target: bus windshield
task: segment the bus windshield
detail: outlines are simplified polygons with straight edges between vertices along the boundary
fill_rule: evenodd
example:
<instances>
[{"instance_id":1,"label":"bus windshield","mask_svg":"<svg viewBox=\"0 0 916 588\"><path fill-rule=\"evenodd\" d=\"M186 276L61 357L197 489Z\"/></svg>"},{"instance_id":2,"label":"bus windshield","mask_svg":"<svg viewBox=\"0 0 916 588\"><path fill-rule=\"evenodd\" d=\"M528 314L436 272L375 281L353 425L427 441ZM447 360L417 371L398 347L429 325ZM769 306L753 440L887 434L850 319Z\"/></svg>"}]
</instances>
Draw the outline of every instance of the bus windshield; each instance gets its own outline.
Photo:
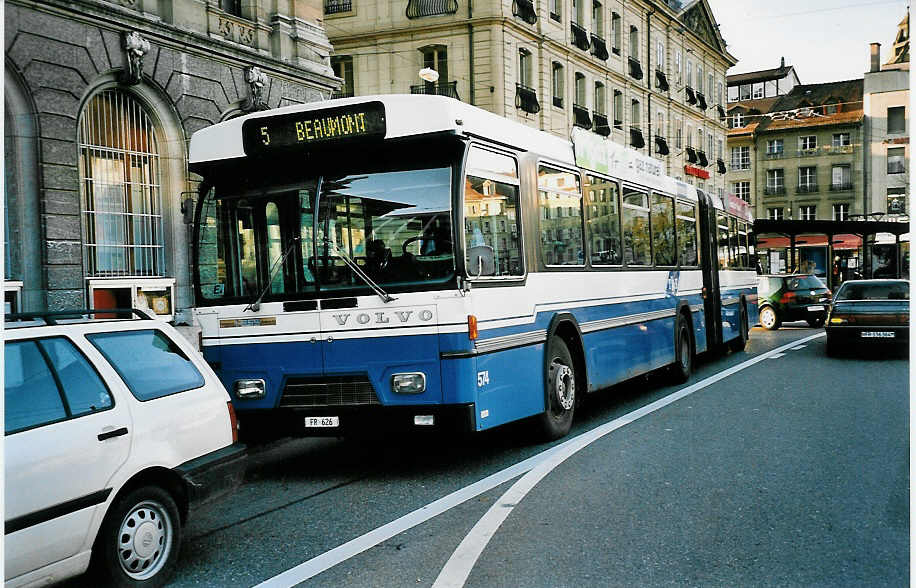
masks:
<instances>
[{"instance_id":1,"label":"bus windshield","mask_svg":"<svg viewBox=\"0 0 916 588\"><path fill-rule=\"evenodd\" d=\"M324 165L321 174L306 173L277 182L227 182L210 190L202 204L198 230L197 276L203 301L284 299L357 293L370 289L368 283L346 263L352 260L371 280L386 290L416 290L443 284L455 276L451 215L452 167L447 161L417 163L409 157L399 157L400 166L392 164L393 156L371 163L347 157L348 164Z\"/></svg>"}]
</instances>

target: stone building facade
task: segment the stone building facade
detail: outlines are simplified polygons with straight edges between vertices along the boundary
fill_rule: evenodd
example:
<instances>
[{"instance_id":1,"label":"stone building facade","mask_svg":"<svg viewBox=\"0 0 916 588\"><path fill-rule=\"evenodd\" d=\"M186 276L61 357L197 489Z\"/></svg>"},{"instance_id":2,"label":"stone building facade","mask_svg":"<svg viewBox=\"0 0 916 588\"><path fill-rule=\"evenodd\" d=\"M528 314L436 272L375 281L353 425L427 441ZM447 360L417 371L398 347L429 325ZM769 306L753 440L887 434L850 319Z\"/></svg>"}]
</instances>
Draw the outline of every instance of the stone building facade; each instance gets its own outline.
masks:
<instances>
[{"instance_id":1,"label":"stone building facade","mask_svg":"<svg viewBox=\"0 0 916 588\"><path fill-rule=\"evenodd\" d=\"M205 0L56 0L45 2L13 0L5 4L5 243L5 293L7 309L33 311L107 306L146 305L168 320L192 304L189 265L189 224L197 182L187 169L187 143L195 130L249 111L325 99L340 85L328 61L331 48L321 22L321 6L318 0L253 1Z\"/></svg>"},{"instance_id":2,"label":"stone building facade","mask_svg":"<svg viewBox=\"0 0 916 588\"><path fill-rule=\"evenodd\" d=\"M870 69L864 76L865 140L868 147L865 151L866 213L885 213L887 220L907 218L910 207L908 174L910 149L909 104L910 100L909 77L909 14L899 23L890 59L882 65L880 58L880 44L872 43L870 50Z\"/></svg>"},{"instance_id":3,"label":"stone building facade","mask_svg":"<svg viewBox=\"0 0 916 588\"><path fill-rule=\"evenodd\" d=\"M334 47L333 66L344 82L340 94L358 96L393 93L434 93L447 95L542 130L569 138L572 126L581 126L661 160L668 174L724 196L725 183L725 71L737 61L728 53L707 0L540 0L484 0L471 3L457 0L326 0L324 21ZM422 80L417 74L424 67L436 71L438 81Z\"/></svg>"}]
</instances>

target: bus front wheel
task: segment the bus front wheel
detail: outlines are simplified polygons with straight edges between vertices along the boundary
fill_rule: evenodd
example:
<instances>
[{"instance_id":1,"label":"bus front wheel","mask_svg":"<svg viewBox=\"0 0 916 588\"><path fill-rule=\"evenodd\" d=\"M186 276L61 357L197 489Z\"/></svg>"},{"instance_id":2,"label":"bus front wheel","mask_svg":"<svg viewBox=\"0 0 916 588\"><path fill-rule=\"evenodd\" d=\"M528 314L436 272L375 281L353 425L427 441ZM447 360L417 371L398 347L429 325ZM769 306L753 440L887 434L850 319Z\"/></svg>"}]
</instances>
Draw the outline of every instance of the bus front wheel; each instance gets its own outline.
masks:
<instances>
[{"instance_id":1,"label":"bus front wheel","mask_svg":"<svg viewBox=\"0 0 916 588\"><path fill-rule=\"evenodd\" d=\"M558 439L568 434L571 428L576 401L576 382L575 365L566 343L560 337L555 337L549 340L547 347L547 369L545 389L546 395L546 410L538 418L539 429L548 440Z\"/></svg>"}]
</instances>

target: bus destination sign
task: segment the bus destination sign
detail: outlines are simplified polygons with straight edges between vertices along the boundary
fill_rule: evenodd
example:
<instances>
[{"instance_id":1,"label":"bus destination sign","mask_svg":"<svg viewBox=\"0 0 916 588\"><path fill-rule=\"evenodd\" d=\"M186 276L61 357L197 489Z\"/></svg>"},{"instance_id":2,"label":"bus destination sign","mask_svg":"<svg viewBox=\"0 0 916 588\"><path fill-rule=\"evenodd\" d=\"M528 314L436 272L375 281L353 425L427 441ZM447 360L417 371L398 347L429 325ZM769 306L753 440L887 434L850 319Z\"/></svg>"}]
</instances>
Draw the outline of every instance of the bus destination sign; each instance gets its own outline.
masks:
<instances>
[{"instance_id":1,"label":"bus destination sign","mask_svg":"<svg viewBox=\"0 0 916 588\"><path fill-rule=\"evenodd\" d=\"M384 137L386 130L384 105L380 102L370 102L360 104L266 117L260 117L246 120L242 127L243 147L247 155L256 155L292 147L370 137Z\"/></svg>"}]
</instances>

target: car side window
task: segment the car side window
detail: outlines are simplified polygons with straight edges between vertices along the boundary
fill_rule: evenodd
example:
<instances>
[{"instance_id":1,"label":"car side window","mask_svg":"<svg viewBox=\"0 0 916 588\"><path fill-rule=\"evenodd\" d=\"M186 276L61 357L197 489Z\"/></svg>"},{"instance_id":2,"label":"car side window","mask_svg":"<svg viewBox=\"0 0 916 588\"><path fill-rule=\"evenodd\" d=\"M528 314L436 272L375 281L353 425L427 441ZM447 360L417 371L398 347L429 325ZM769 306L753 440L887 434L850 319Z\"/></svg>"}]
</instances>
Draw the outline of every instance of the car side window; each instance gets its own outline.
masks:
<instances>
[{"instance_id":1,"label":"car side window","mask_svg":"<svg viewBox=\"0 0 916 588\"><path fill-rule=\"evenodd\" d=\"M67 415L56 381L36 341L24 341L22 342L9 342L4 345L4 357L5 435L65 419Z\"/></svg>"},{"instance_id":2,"label":"car side window","mask_svg":"<svg viewBox=\"0 0 916 588\"><path fill-rule=\"evenodd\" d=\"M159 330L128 331L92 334L86 337L97 347L119 374L134 396L141 401L151 400L184 391L202 387L205 383L204 379L193 363L171 339Z\"/></svg>"},{"instance_id":3,"label":"car side window","mask_svg":"<svg viewBox=\"0 0 916 588\"><path fill-rule=\"evenodd\" d=\"M62 338L50 338L41 341L41 345L51 362L63 389L71 415L76 417L110 408L114 404L108 389L98 374L85 357L70 341Z\"/></svg>"}]
</instances>

